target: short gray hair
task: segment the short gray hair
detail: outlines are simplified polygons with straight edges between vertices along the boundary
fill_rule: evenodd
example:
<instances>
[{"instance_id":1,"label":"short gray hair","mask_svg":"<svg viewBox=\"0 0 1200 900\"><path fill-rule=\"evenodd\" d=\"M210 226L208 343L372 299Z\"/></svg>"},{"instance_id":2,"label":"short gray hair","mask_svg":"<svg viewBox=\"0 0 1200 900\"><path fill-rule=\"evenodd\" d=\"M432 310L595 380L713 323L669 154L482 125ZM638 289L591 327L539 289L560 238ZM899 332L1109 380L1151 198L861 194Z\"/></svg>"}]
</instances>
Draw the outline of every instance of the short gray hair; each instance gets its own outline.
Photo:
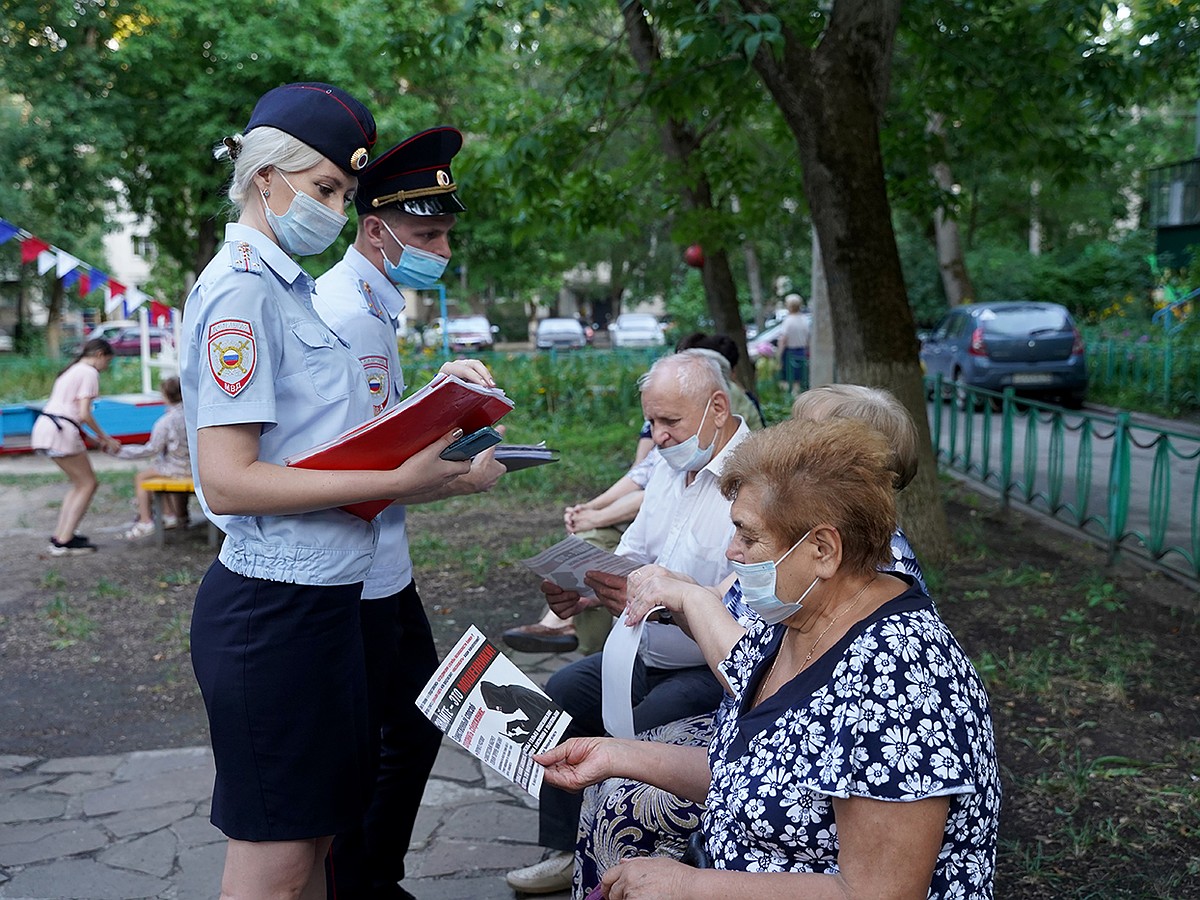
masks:
<instances>
[{"instance_id":1,"label":"short gray hair","mask_svg":"<svg viewBox=\"0 0 1200 900\"><path fill-rule=\"evenodd\" d=\"M228 191L229 200L238 211L244 210L248 200L254 195L253 178L262 169L272 167L287 173L307 170L319 164L325 157L319 152L286 132L269 126L259 126L247 133L233 136L214 148L214 156L219 159L230 158L234 161L234 168Z\"/></svg>"},{"instance_id":2,"label":"short gray hair","mask_svg":"<svg viewBox=\"0 0 1200 900\"><path fill-rule=\"evenodd\" d=\"M673 374L682 393L696 399L705 398L718 389L728 396L732 393L730 381L721 363L726 361L714 352L697 348L691 348L660 358L653 363L649 370L638 378L638 389L643 392L656 373Z\"/></svg>"}]
</instances>

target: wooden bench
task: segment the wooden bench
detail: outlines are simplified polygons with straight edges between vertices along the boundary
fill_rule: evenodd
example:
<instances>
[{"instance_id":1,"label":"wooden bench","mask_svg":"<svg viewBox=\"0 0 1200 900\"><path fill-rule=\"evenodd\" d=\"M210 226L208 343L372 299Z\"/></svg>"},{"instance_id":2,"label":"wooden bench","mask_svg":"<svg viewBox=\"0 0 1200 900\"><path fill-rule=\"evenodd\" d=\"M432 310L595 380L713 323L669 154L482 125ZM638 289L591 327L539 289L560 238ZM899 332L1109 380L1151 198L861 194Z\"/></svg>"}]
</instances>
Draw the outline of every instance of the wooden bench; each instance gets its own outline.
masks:
<instances>
[{"instance_id":1,"label":"wooden bench","mask_svg":"<svg viewBox=\"0 0 1200 900\"><path fill-rule=\"evenodd\" d=\"M195 494L193 479L185 477L158 477L142 481L142 487L150 493L157 546L163 547L165 543L165 531L163 523L162 495L168 493L178 493ZM214 548L218 544L220 531L212 521L208 519L208 545Z\"/></svg>"}]
</instances>

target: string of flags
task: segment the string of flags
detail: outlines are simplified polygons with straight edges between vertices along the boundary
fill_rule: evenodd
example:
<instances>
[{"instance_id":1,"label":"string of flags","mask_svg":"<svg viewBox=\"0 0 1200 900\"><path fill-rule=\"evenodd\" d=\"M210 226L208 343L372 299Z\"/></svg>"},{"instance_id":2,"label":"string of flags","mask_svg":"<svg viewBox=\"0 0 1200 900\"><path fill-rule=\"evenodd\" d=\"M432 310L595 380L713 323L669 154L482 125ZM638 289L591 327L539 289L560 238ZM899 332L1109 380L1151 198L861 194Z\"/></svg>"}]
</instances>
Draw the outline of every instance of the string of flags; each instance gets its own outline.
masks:
<instances>
[{"instance_id":1,"label":"string of flags","mask_svg":"<svg viewBox=\"0 0 1200 900\"><path fill-rule=\"evenodd\" d=\"M110 316L117 308L122 308L122 317L127 317L140 306L155 299L138 288L121 284L105 272L54 246L0 217L0 246L14 238L20 241L20 257L22 265L36 263L38 275L43 276L54 269L56 278L63 283L64 289L76 288L80 298L95 290L104 290L105 314Z\"/></svg>"}]
</instances>

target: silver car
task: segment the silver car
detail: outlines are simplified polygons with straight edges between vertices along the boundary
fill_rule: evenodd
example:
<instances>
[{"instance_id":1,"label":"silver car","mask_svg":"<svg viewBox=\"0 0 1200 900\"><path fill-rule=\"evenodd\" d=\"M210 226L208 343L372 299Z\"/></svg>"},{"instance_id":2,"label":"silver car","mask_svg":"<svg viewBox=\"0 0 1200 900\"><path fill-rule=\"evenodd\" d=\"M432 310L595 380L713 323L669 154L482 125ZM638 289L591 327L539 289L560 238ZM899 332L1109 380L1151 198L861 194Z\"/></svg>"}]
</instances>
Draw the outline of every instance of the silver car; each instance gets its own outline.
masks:
<instances>
[{"instance_id":1,"label":"silver car","mask_svg":"<svg viewBox=\"0 0 1200 900\"><path fill-rule=\"evenodd\" d=\"M537 326L535 341L538 350L557 349L579 349L586 346L586 336L582 325L577 320L568 318L548 318L540 321Z\"/></svg>"},{"instance_id":2,"label":"silver car","mask_svg":"<svg viewBox=\"0 0 1200 900\"><path fill-rule=\"evenodd\" d=\"M663 346L666 342L662 326L652 314L626 313L620 315L609 328L610 341L612 348L639 348Z\"/></svg>"}]
</instances>

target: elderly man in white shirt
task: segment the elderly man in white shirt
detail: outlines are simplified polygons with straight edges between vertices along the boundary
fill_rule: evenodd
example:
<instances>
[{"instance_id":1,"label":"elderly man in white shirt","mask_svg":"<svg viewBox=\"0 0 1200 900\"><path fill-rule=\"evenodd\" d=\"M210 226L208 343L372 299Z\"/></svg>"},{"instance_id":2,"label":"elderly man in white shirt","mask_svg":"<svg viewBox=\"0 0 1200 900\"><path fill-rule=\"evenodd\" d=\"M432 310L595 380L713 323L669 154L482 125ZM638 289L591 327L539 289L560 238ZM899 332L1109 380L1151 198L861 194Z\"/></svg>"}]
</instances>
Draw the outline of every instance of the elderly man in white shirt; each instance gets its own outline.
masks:
<instances>
[{"instance_id":1,"label":"elderly man in white shirt","mask_svg":"<svg viewBox=\"0 0 1200 900\"><path fill-rule=\"evenodd\" d=\"M662 458L651 475L640 511L623 536L616 552L643 564L655 563L687 574L702 584L719 584L730 572L725 552L733 531L729 504L717 487L727 454L750 433L746 424L730 411L729 384L719 365L705 351L687 350L657 361L640 380L643 411ZM672 624L648 623L633 679L633 721L637 733L685 716L711 711L720 703L721 689L695 643ZM570 886L581 797L544 785L540 794L539 843L555 852L541 862L507 874L509 886L526 893L550 893ZM601 652L577 661L555 673L546 686L547 693L574 718L564 737L602 735ZM602 605L618 616L625 609L625 577L592 571L586 581L598 597L592 601L548 582L541 586L551 607L563 618L585 607Z\"/></svg>"}]
</instances>

